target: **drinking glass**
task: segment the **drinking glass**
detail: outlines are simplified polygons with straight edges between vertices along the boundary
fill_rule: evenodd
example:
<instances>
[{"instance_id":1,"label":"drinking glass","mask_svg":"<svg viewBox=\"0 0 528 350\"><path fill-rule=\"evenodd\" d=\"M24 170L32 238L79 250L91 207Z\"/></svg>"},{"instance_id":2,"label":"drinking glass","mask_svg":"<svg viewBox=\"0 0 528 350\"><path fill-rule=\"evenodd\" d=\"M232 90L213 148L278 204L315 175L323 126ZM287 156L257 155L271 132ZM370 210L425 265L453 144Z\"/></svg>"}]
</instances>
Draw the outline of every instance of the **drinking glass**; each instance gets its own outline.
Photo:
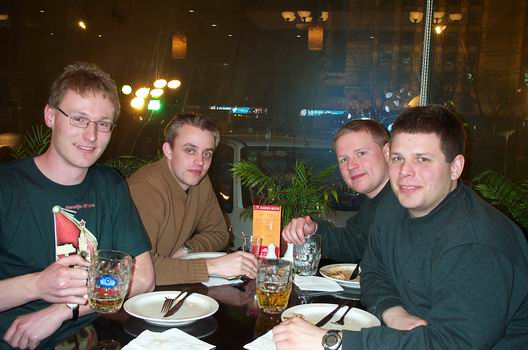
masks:
<instances>
[{"instance_id":1,"label":"drinking glass","mask_svg":"<svg viewBox=\"0 0 528 350\"><path fill-rule=\"evenodd\" d=\"M281 259L264 259L259 261L256 282L256 293L258 306L261 311L272 314L279 313L283 311L287 307L292 288L292 265L289 261Z\"/></svg>"},{"instance_id":2,"label":"drinking glass","mask_svg":"<svg viewBox=\"0 0 528 350\"><path fill-rule=\"evenodd\" d=\"M94 253L89 270L88 285L88 302L91 309L97 312L104 313L110 313L117 312L121 307L128 290L132 264L132 257L125 253L113 250L99 250Z\"/></svg>"},{"instance_id":3,"label":"drinking glass","mask_svg":"<svg viewBox=\"0 0 528 350\"><path fill-rule=\"evenodd\" d=\"M301 244L295 244L293 252L293 260L295 273L305 276L314 275L317 273L318 267L320 261L321 255L321 237L314 234L305 238L305 242Z\"/></svg>"},{"instance_id":4,"label":"drinking glass","mask_svg":"<svg viewBox=\"0 0 528 350\"><path fill-rule=\"evenodd\" d=\"M262 239L261 237L257 237L249 234L242 233L242 251L252 253L258 259L259 257L262 244Z\"/></svg>"}]
</instances>

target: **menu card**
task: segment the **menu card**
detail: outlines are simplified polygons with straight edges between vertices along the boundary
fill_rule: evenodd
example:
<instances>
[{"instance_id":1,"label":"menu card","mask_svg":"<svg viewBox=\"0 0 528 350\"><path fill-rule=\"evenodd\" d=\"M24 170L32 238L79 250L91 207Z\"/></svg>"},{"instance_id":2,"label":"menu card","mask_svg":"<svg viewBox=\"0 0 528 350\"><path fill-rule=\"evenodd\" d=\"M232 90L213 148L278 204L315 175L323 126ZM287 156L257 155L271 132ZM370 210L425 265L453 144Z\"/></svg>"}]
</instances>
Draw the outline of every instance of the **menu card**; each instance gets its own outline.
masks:
<instances>
[{"instance_id":1,"label":"menu card","mask_svg":"<svg viewBox=\"0 0 528 350\"><path fill-rule=\"evenodd\" d=\"M267 256L268 246L271 242L276 246L276 255L279 256L280 246L281 215L281 207L276 205L253 205L253 236L262 238L262 244L259 256L261 258Z\"/></svg>"}]
</instances>

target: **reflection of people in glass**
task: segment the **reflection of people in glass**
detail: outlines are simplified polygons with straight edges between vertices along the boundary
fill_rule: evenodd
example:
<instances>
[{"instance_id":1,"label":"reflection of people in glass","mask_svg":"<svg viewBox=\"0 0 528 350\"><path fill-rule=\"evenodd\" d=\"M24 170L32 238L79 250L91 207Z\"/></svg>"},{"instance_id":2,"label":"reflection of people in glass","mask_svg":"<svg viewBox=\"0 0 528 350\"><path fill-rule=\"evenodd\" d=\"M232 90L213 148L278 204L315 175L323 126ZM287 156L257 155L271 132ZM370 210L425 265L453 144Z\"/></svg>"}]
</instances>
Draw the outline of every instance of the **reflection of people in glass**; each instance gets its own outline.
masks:
<instances>
[{"instance_id":1,"label":"reflection of people in glass","mask_svg":"<svg viewBox=\"0 0 528 350\"><path fill-rule=\"evenodd\" d=\"M219 133L214 124L205 117L187 114L175 117L165 128L165 141L162 146L164 157L160 160L141 168L128 179L131 194L150 238L152 245L151 253L156 273L156 285L163 285L182 283L190 283L206 281L211 274L226 277L245 275L254 279L256 275L256 259L251 253L237 252L216 258L186 260L180 259L190 253L195 252L221 251L227 247L229 236L225 220L207 173L211 164L213 154L219 142Z\"/></svg>"},{"instance_id":2,"label":"reflection of people in glass","mask_svg":"<svg viewBox=\"0 0 528 350\"><path fill-rule=\"evenodd\" d=\"M154 290L154 277L148 239L130 197L124 179L112 168L95 164L108 145L121 107L114 81L94 64L78 63L66 67L62 75L53 83L48 104L44 107L44 121L51 130L51 140L48 149L39 156L5 164L0 167L0 285L0 348L49 348L95 317L86 302L87 286L87 270L73 266L88 267L89 263L78 253L60 258L61 249L71 253L78 248L82 227L75 223L84 220L85 228L92 233L91 248L121 250L135 257L135 266L129 296ZM65 218L58 207L75 211L76 222Z\"/></svg>"},{"instance_id":3,"label":"reflection of people in glass","mask_svg":"<svg viewBox=\"0 0 528 350\"><path fill-rule=\"evenodd\" d=\"M321 349L321 340L336 350L342 338L342 349L517 349L526 348L528 341L528 244L521 229L501 213L480 199L474 191L459 180L464 168L464 152L465 136L462 124L454 114L443 107L429 106L409 108L394 123L390 145L385 151L389 162L390 184L397 198L388 197L379 204L369 242L362 264L361 302L383 322L383 326L363 329L359 331L328 332L299 319L285 322L272 330L278 350L300 350Z\"/></svg>"},{"instance_id":4,"label":"reflection of people in glass","mask_svg":"<svg viewBox=\"0 0 528 350\"><path fill-rule=\"evenodd\" d=\"M385 196L392 196L388 182L388 168L383 152L383 148L388 140L388 133L382 125L372 120L354 120L342 127L337 133L335 139L335 149L341 175L346 184L352 189L366 196L365 197L360 210L348 220L345 227L337 227L328 221L322 220L313 221L309 216L294 219L283 228L282 235L286 242L298 243L303 242L305 236L316 233L322 236L322 255L337 261L354 262L361 260L367 244L369 231L379 203Z\"/></svg>"}]
</instances>

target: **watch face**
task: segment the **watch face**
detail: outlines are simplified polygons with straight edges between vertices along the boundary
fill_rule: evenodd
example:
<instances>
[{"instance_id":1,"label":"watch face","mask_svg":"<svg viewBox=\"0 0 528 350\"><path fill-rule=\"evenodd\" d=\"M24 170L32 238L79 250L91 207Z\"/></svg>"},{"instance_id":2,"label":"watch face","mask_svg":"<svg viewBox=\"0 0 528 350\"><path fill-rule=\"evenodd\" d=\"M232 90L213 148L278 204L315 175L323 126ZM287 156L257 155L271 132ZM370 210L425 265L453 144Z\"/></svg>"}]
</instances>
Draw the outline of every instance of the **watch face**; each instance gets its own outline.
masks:
<instances>
[{"instance_id":1,"label":"watch face","mask_svg":"<svg viewBox=\"0 0 528 350\"><path fill-rule=\"evenodd\" d=\"M325 345L330 346L330 347L336 345L338 342L338 337L334 334L329 334L325 339Z\"/></svg>"}]
</instances>

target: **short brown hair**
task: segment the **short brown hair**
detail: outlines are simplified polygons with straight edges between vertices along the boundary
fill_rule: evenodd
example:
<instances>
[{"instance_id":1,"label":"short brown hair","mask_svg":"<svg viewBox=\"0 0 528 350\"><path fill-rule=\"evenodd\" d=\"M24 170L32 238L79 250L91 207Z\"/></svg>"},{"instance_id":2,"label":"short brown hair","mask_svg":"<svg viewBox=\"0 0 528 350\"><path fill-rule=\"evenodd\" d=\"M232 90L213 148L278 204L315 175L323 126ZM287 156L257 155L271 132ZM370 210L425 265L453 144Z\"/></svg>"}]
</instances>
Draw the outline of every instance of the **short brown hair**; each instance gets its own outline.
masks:
<instances>
[{"instance_id":1,"label":"short brown hair","mask_svg":"<svg viewBox=\"0 0 528 350\"><path fill-rule=\"evenodd\" d=\"M389 137L388 133L384 126L378 122L370 119L360 119L351 121L340 128L337 132L335 136L334 143L340 137L346 134L353 132L365 132L370 134L376 144L383 148L388 141Z\"/></svg>"},{"instance_id":2,"label":"short brown hair","mask_svg":"<svg viewBox=\"0 0 528 350\"><path fill-rule=\"evenodd\" d=\"M214 141L214 148L216 149L220 140L220 133L217 128L215 123L203 116L195 114L180 114L173 118L166 126L164 131L165 141L169 143L172 148L174 140L178 135L178 130L185 125L188 125L196 127L202 130L210 131L213 135Z\"/></svg>"},{"instance_id":3,"label":"short brown hair","mask_svg":"<svg viewBox=\"0 0 528 350\"><path fill-rule=\"evenodd\" d=\"M110 76L96 65L92 63L82 62L77 62L65 67L63 73L53 82L48 102L49 106L54 108L58 107L67 91L71 90L84 97L88 93L94 94L101 93L104 98L108 98L114 107L114 124L117 120L120 113L120 103L115 82Z\"/></svg>"},{"instance_id":4,"label":"short brown hair","mask_svg":"<svg viewBox=\"0 0 528 350\"><path fill-rule=\"evenodd\" d=\"M421 106L409 108L402 112L393 125L392 131L392 135L399 133L407 133L411 134L422 133L434 133L439 137L441 150L445 157L447 162L451 162L457 155L464 155L466 134L461 119L452 111L444 107L435 105Z\"/></svg>"}]
</instances>

